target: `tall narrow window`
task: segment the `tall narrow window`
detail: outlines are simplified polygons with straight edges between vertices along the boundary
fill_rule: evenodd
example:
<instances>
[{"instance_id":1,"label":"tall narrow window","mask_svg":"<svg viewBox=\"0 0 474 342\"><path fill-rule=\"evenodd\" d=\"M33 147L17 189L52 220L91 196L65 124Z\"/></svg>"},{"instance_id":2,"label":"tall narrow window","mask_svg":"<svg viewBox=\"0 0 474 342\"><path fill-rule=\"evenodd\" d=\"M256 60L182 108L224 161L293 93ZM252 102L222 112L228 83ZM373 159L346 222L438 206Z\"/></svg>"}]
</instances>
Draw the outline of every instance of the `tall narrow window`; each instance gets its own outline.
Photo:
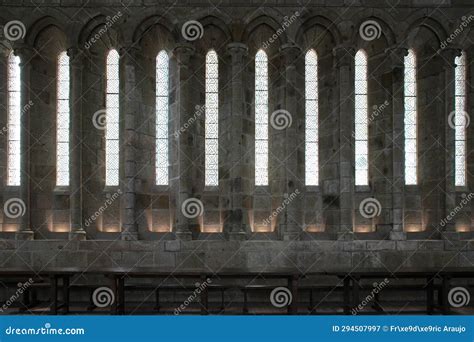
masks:
<instances>
[{"instance_id":1,"label":"tall narrow window","mask_svg":"<svg viewBox=\"0 0 474 342\"><path fill-rule=\"evenodd\" d=\"M456 57L455 62L456 66L455 71L455 116L454 120L455 128L455 186L466 186L466 167L465 163L466 157L466 128L467 122L466 105L465 101L466 97L466 56L464 51L461 56Z\"/></svg>"},{"instance_id":2,"label":"tall narrow window","mask_svg":"<svg viewBox=\"0 0 474 342\"><path fill-rule=\"evenodd\" d=\"M318 72L317 55L314 50L310 50L306 53L305 62L305 128L305 184L308 186L317 186L318 184L319 169L318 158L318 122L319 118L318 111Z\"/></svg>"},{"instance_id":3,"label":"tall narrow window","mask_svg":"<svg viewBox=\"0 0 474 342\"><path fill-rule=\"evenodd\" d=\"M58 57L57 78L57 100L56 147L56 184L59 186L69 186L69 128L70 120L69 101L70 92L69 83L70 81L69 58L66 52L62 52Z\"/></svg>"},{"instance_id":4,"label":"tall narrow window","mask_svg":"<svg viewBox=\"0 0 474 342\"><path fill-rule=\"evenodd\" d=\"M205 116L205 186L218 186L218 57L215 51L212 50L207 53L206 60L206 83Z\"/></svg>"},{"instance_id":5,"label":"tall narrow window","mask_svg":"<svg viewBox=\"0 0 474 342\"><path fill-rule=\"evenodd\" d=\"M107 56L106 75L106 130L105 134L106 138L106 186L115 186L119 185L119 53L115 50L110 50Z\"/></svg>"},{"instance_id":6,"label":"tall narrow window","mask_svg":"<svg viewBox=\"0 0 474 342\"><path fill-rule=\"evenodd\" d=\"M355 185L368 185L368 106L367 83L367 56L364 50L360 50L356 53L355 60Z\"/></svg>"},{"instance_id":7,"label":"tall narrow window","mask_svg":"<svg viewBox=\"0 0 474 342\"><path fill-rule=\"evenodd\" d=\"M416 59L414 51L410 49L404 59L404 102L405 112L404 116L405 152L405 184L409 185L413 185L417 184L417 104Z\"/></svg>"},{"instance_id":8,"label":"tall narrow window","mask_svg":"<svg viewBox=\"0 0 474 342\"><path fill-rule=\"evenodd\" d=\"M263 50L259 50L256 55L255 60L255 185L260 186L268 185L268 68L267 55Z\"/></svg>"},{"instance_id":9,"label":"tall narrow window","mask_svg":"<svg viewBox=\"0 0 474 342\"><path fill-rule=\"evenodd\" d=\"M20 138L21 132L21 90L20 67L20 58L11 52L8 59L8 159L7 164L8 170L7 181L7 185L12 186L20 186L20 164L21 142Z\"/></svg>"},{"instance_id":10,"label":"tall narrow window","mask_svg":"<svg viewBox=\"0 0 474 342\"><path fill-rule=\"evenodd\" d=\"M169 57L166 51L162 51L157 55L156 62L156 140L155 169L157 185L168 185L169 175L168 176L169 158L168 121L169 117Z\"/></svg>"}]
</instances>

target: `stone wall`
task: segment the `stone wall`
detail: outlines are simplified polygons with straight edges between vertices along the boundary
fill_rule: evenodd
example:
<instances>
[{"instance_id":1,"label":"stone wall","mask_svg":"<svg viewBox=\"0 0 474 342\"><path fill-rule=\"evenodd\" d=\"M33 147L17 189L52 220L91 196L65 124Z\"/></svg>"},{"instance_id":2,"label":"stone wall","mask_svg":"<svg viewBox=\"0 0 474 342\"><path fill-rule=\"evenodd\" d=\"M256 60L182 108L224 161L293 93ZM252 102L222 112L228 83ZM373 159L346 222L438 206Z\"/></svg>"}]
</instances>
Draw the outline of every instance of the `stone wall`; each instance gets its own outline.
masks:
<instances>
[{"instance_id":1,"label":"stone wall","mask_svg":"<svg viewBox=\"0 0 474 342\"><path fill-rule=\"evenodd\" d=\"M0 1L0 25L19 19L25 27L25 37L14 41L2 39L0 62L0 126L5 127L7 119L6 87L7 57L12 50L22 58L23 105L33 101L22 122L27 142L22 144L22 164L26 167L20 187L6 187L6 134L0 135L0 191L4 203L11 198L20 198L26 205L24 216L12 220L3 214L0 231L3 265L66 266L160 265L177 267L268 266L298 266L304 269L346 266L470 266L473 218L471 201L446 224L441 223L472 189L474 182L474 124L467 127L467 187L455 188L453 171L454 137L446 118L452 110L454 57L463 49L467 54L468 90L467 113L473 112L474 48L474 10L470 1L399 1L395 7L378 1L312 1L302 8L293 1L266 1L264 8L248 1L223 1L217 9L202 1L174 3L170 1L44 1L41 5L26 1ZM200 115L179 137L170 136L170 186L155 186L155 162L155 57L164 48L170 54L170 134L196 116L196 106L204 106L205 55L211 47L219 54L219 188L204 187L204 115ZM278 109L289 110L293 124L282 132L269 127L269 187L254 187L254 55L262 47L269 57L269 114ZM105 56L112 47L120 52L120 107L121 166L119 187L105 187L104 131L94 128L93 115L105 107ZM387 105L369 124L369 186L359 187L354 185L354 54L360 49L367 51L369 68L368 89L369 107ZM66 49L71 58L71 187L55 187L56 55ZM403 185L403 57L409 47L416 51L418 63L419 185ZM317 51L319 67L319 134L320 186L304 186L304 106L304 55L309 48ZM360 216L359 203L370 196L381 202L381 214L371 220ZM181 209L185 199L198 198L205 209L200 217L186 219ZM193 41L185 40L180 29L191 19L203 25L202 38ZM365 41L359 33L360 25L372 19L380 26L380 38ZM264 222L296 190L298 194L266 227ZM89 218L120 192L98 219Z\"/></svg>"}]
</instances>

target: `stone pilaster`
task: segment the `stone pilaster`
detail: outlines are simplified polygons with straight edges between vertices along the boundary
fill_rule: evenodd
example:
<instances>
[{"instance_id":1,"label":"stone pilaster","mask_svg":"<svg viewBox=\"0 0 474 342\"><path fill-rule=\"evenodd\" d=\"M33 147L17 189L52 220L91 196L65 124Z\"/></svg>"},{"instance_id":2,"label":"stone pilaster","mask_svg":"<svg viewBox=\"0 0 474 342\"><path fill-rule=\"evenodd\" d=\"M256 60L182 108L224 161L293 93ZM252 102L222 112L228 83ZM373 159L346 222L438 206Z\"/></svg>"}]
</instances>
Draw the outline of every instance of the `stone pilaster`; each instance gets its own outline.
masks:
<instances>
[{"instance_id":1,"label":"stone pilaster","mask_svg":"<svg viewBox=\"0 0 474 342\"><path fill-rule=\"evenodd\" d=\"M230 195L230 216L224 227L224 231L229 234L229 239L236 240L242 240L247 238L247 232L250 230L248 220L248 212L244 205L244 198L245 194L244 185L244 155L246 151L243 139L243 132L245 105L244 90L244 75L245 65L244 61L248 53L248 49L246 45L234 42L227 45L227 50L231 57L231 73L230 77L231 111L231 128L230 132L231 136L229 141L231 145L229 148L230 154L229 159Z\"/></svg>"},{"instance_id":2,"label":"stone pilaster","mask_svg":"<svg viewBox=\"0 0 474 342\"><path fill-rule=\"evenodd\" d=\"M392 72L392 87L391 91L392 101L392 185L392 230L390 233L390 240L406 240L406 234L403 229L404 201L404 107L404 57L408 54L408 50L403 47L396 46L385 50L390 59Z\"/></svg>"},{"instance_id":3,"label":"stone pilaster","mask_svg":"<svg viewBox=\"0 0 474 342\"><path fill-rule=\"evenodd\" d=\"M299 134L304 134L304 132L298 132L297 93L297 76L296 65L298 57L302 56L301 49L293 44L286 44L281 47L281 53L284 63L285 97L284 101L286 110L289 114L291 121L288 121L288 127L284 128L282 134L283 141L284 181L285 187L283 196L285 202L287 202L281 215L279 230L280 234L284 240L292 240L296 239L300 236L302 229L302 200L304 184L303 180L298 175L298 141Z\"/></svg>"},{"instance_id":4,"label":"stone pilaster","mask_svg":"<svg viewBox=\"0 0 474 342\"><path fill-rule=\"evenodd\" d=\"M81 122L82 114L82 71L84 63L83 52L76 48L70 48L67 52L70 59L70 111L71 115L70 122L70 142L69 146L70 156L70 213L71 229L69 236L69 240L85 240L86 236L86 232L83 228L82 215L82 165L81 161L82 157L82 126Z\"/></svg>"},{"instance_id":5,"label":"stone pilaster","mask_svg":"<svg viewBox=\"0 0 474 342\"><path fill-rule=\"evenodd\" d=\"M31 212L30 208L31 204L30 197L31 186L30 181L30 115L30 107L29 103L31 98L30 90L31 86L30 82L31 78L32 59L34 58L35 53L33 49L27 46L22 46L14 50L15 55L20 56L21 78L21 131L20 135L21 147L21 156L20 167L21 171L20 182L20 199L24 202L25 206L24 214L21 218L20 226L19 230L16 234L16 239L23 240L29 240L34 238L34 233L31 228Z\"/></svg>"},{"instance_id":6,"label":"stone pilaster","mask_svg":"<svg viewBox=\"0 0 474 342\"><path fill-rule=\"evenodd\" d=\"M129 46L120 49L120 54L122 73L123 77L121 90L123 90L122 97L121 116L124 121L122 146L124 169L123 173L121 209L122 227L122 231L121 236L122 240L134 240L138 239L138 230L136 220L136 192L135 187L136 175L136 155L135 151L136 139L136 124L135 119L138 113L138 100L139 96L137 87L136 72L136 68L139 56L138 55L139 49L135 46Z\"/></svg>"},{"instance_id":7,"label":"stone pilaster","mask_svg":"<svg viewBox=\"0 0 474 342\"><path fill-rule=\"evenodd\" d=\"M352 46L341 45L334 48L333 52L335 59L336 72L337 78L339 106L339 138L340 142L339 157L339 187L340 225L338 233L342 239L344 235L353 232L354 184L355 184L354 167L354 140L352 136L354 124L354 64L355 50Z\"/></svg>"},{"instance_id":8,"label":"stone pilaster","mask_svg":"<svg viewBox=\"0 0 474 342\"><path fill-rule=\"evenodd\" d=\"M444 156L445 168L444 193L445 199L444 214L441 214L442 217L448 217L453 212L456 205L455 169L455 129L449 125L449 114L453 115L455 108L455 58L461 55L462 50L455 48L448 48L439 51L440 57L444 71L444 77L440 88L442 90L441 96L444 104L443 123L441 127L444 131L439 133L445 135L445 151ZM455 219L446 221L443 230L447 232L455 232Z\"/></svg>"},{"instance_id":9,"label":"stone pilaster","mask_svg":"<svg viewBox=\"0 0 474 342\"><path fill-rule=\"evenodd\" d=\"M190 138L192 135L188 128L180 133L174 143L175 152L174 154L177 158L177 164L174 169L175 173L172 179L172 186L176 213L175 214L175 233L177 238L184 240L188 240L192 239L192 234L190 228L190 219L185 214L186 212L183 207L187 199L192 198L192 189L191 185L192 179L192 143ZM175 59L177 68L176 73L175 108L174 119L175 126L173 131L179 131L181 127L185 127L185 123L187 123L195 109L193 103L189 99L191 92L191 77L193 73L191 62L191 58L196 50L189 44L182 44L173 49L173 58Z\"/></svg>"}]
</instances>

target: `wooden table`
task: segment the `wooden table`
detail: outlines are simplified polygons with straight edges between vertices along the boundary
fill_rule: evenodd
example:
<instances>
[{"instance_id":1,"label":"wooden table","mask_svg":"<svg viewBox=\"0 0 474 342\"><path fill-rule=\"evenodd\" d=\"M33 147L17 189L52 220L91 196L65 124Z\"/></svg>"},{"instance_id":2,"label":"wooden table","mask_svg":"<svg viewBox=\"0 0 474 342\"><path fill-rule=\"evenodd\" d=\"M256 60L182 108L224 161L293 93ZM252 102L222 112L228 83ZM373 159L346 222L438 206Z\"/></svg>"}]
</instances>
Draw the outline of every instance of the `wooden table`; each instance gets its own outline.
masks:
<instances>
[{"instance_id":1,"label":"wooden table","mask_svg":"<svg viewBox=\"0 0 474 342\"><path fill-rule=\"evenodd\" d=\"M50 314L56 315L61 307L64 309L63 313L67 314L69 311L69 290L70 278L78 273L81 269L77 268L49 268L39 269L13 268L6 269L0 269L0 281L7 280L12 278L29 280L30 278L34 280L49 280L51 285L50 292L51 297ZM60 306L59 302L59 293L58 289L59 285L59 280L62 280L63 299L64 303Z\"/></svg>"},{"instance_id":2,"label":"wooden table","mask_svg":"<svg viewBox=\"0 0 474 342\"><path fill-rule=\"evenodd\" d=\"M188 269L190 270L180 269L176 270L150 267L135 267L131 268L114 268L90 269L82 271L85 274L102 274L108 277L111 282L111 287L114 292L116 299L111 312L113 314L123 314L125 305L125 278L139 278L162 279L172 278L189 279L195 279L204 282L208 279L258 279L286 279L288 288L292 295L292 301L288 307L288 314L295 314L297 306L298 286L298 281L303 275L293 269L263 270L253 270L236 268L230 269L225 269L215 272L204 270ZM208 313L208 290L206 286L201 292L200 296L202 305L200 313L204 315Z\"/></svg>"}]
</instances>

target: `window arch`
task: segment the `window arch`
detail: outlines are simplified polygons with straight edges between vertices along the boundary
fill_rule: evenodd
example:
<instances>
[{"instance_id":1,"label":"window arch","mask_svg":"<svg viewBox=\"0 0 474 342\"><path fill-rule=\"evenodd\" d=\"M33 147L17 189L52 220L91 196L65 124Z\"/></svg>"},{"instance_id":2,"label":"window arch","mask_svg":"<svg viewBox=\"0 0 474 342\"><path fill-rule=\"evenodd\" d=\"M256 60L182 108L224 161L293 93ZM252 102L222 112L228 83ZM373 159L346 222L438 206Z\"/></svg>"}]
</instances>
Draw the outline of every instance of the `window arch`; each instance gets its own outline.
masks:
<instances>
[{"instance_id":1,"label":"window arch","mask_svg":"<svg viewBox=\"0 0 474 342\"><path fill-rule=\"evenodd\" d=\"M57 64L57 100L56 133L56 185L61 186L69 186L69 136L70 114L70 80L69 57L65 51L59 54Z\"/></svg>"},{"instance_id":2,"label":"window arch","mask_svg":"<svg viewBox=\"0 0 474 342\"><path fill-rule=\"evenodd\" d=\"M206 56L206 78L205 89L206 93L205 104L205 175L205 186L217 186L219 178L218 171L218 89L218 58L217 54L214 50L210 50Z\"/></svg>"},{"instance_id":3,"label":"window arch","mask_svg":"<svg viewBox=\"0 0 474 342\"><path fill-rule=\"evenodd\" d=\"M255 57L255 185L260 186L264 186L268 185L268 59L266 54L263 50L259 50Z\"/></svg>"},{"instance_id":4,"label":"window arch","mask_svg":"<svg viewBox=\"0 0 474 342\"><path fill-rule=\"evenodd\" d=\"M169 109L169 57L167 51L161 50L156 57L156 134L155 140L156 145L155 158L155 167L156 185L168 185L169 181L168 169L169 163L169 144L168 131Z\"/></svg>"},{"instance_id":5,"label":"window arch","mask_svg":"<svg viewBox=\"0 0 474 342\"><path fill-rule=\"evenodd\" d=\"M355 56L355 139L355 185L368 185L368 112L367 67L367 55L364 50L359 50Z\"/></svg>"},{"instance_id":6,"label":"window arch","mask_svg":"<svg viewBox=\"0 0 474 342\"><path fill-rule=\"evenodd\" d=\"M109 51L106 62L106 130L105 134L106 140L106 186L115 186L119 185L119 53L114 49Z\"/></svg>"},{"instance_id":7,"label":"window arch","mask_svg":"<svg viewBox=\"0 0 474 342\"><path fill-rule=\"evenodd\" d=\"M455 115L454 120L455 136L455 186L466 186L466 128L467 124L466 103L466 55L464 50L461 55L456 57L455 62L456 66L455 71Z\"/></svg>"},{"instance_id":8,"label":"window arch","mask_svg":"<svg viewBox=\"0 0 474 342\"><path fill-rule=\"evenodd\" d=\"M8 155L7 166L8 170L7 181L7 185L12 186L20 186L21 160L20 156L21 154L21 117L22 113L21 106L21 82L20 57L16 56L11 52L8 58Z\"/></svg>"},{"instance_id":9,"label":"window arch","mask_svg":"<svg viewBox=\"0 0 474 342\"><path fill-rule=\"evenodd\" d=\"M314 50L310 50L306 53L305 60L305 184L308 186L317 186L319 182L319 172L318 143L319 137L318 133L319 121L318 92L318 64L317 55Z\"/></svg>"},{"instance_id":10,"label":"window arch","mask_svg":"<svg viewBox=\"0 0 474 342\"><path fill-rule=\"evenodd\" d=\"M405 149L405 184L409 185L413 185L417 184L417 85L416 58L415 53L411 48L404 58L404 106L405 110L404 121L404 129L405 139L404 143Z\"/></svg>"}]
</instances>

